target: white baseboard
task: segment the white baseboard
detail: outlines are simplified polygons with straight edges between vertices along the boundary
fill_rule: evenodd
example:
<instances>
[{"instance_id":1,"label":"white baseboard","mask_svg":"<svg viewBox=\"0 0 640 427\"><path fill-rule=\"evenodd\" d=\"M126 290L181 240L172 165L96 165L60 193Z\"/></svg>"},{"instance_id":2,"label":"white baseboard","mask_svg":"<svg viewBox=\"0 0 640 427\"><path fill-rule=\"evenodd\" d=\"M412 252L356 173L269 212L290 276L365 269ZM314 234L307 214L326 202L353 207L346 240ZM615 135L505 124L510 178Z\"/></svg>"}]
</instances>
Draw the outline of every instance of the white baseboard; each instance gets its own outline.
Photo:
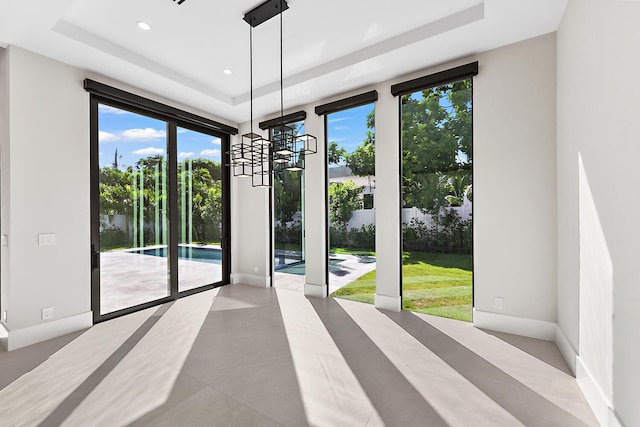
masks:
<instances>
[{"instance_id":1,"label":"white baseboard","mask_svg":"<svg viewBox=\"0 0 640 427\"><path fill-rule=\"evenodd\" d=\"M617 416L616 412L611 408L609 408L609 410L608 427L624 427L624 426Z\"/></svg>"},{"instance_id":2,"label":"white baseboard","mask_svg":"<svg viewBox=\"0 0 640 427\"><path fill-rule=\"evenodd\" d=\"M576 364L577 352L564 333L560 327L556 324L555 342L567 364L574 376L576 375Z\"/></svg>"},{"instance_id":3,"label":"white baseboard","mask_svg":"<svg viewBox=\"0 0 640 427\"><path fill-rule=\"evenodd\" d=\"M584 364L579 355L576 359L576 379L586 399L593 411L601 426L621 426L615 415L615 413L611 407L611 403L597 383L588 369ZM616 422L611 424L612 419Z\"/></svg>"},{"instance_id":4,"label":"white baseboard","mask_svg":"<svg viewBox=\"0 0 640 427\"><path fill-rule=\"evenodd\" d=\"M481 311L473 308L473 325L478 328L491 330L529 337L550 341L554 341L556 337L556 322L551 322L517 317Z\"/></svg>"},{"instance_id":5,"label":"white baseboard","mask_svg":"<svg viewBox=\"0 0 640 427\"><path fill-rule=\"evenodd\" d=\"M0 344L6 349L4 350L8 350L8 331L5 326L1 321L0 323Z\"/></svg>"},{"instance_id":6,"label":"white baseboard","mask_svg":"<svg viewBox=\"0 0 640 427\"><path fill-rule=\"evenodd\" d=\"M374 302L376 308L388 311L397 312L401 311L402 304L402 300L400 296L394 297L378 294L376 292Z\"/></svg>"},{"instance_id":7,"label":"white baseboard","mask_svg":"<svg viewBox=\"0 0 640 427\"><path fill-rule=\"evenodd\" d=\"M322 285L309 283L304 283L304 295L314 297L321 298L325 298L327 295L327 285L325 284Z\"/></svg>"},{"instance_id":8,"label":"white baseboard","mask_svg":"<svg viewBox=\"0 0 640 427\"><path fill-rule=\"evenodd\" d=\"M90 311L81 314L40 324L35 326L16 330L11 330L8 332L7 345L7 350L10 351L40 342L84 329L90 328L93 324L93 313Z\"/></svg>"},{"instance_id":9,"label":"white baseboard","mask_svg":"<svg viewBox=\"0 0 640 427\"><path fill-rule=\"evenodd\" d=\"M267 288L271 286L271 276L259 276L240 273L231 274L231 284L242 284L254 286L258 287Z\"/></svg>"}]
</instances>

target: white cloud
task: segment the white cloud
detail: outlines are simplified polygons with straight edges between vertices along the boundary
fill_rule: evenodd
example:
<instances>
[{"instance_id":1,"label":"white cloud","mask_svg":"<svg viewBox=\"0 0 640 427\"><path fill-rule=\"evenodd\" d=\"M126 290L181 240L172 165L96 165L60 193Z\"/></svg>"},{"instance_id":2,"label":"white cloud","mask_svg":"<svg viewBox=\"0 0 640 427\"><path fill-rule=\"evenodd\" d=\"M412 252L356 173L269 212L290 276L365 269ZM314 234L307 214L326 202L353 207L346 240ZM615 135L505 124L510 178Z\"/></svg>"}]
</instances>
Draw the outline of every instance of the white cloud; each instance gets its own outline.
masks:
<instances>
[{"instance_id":1,"label":"white cloud","mask_svg":"<svg viewBox=\"0 0 640 427\"><path fill-rule=\"evenodd\" d=\"M194 156L195 153L193 152L182 152L177 155L181 158L186 158Z\"/></svg>"},{"instance_id":2,"label":"white cloud","mask_svg":"<svg viewBox=\"0 0 640 427\"><path fill-rule=\"evenodd\" d=\"M165 150L161 148L149 147L147 148L146 148L134 151L133 154L142 155L160 155L164 154Z\"/></svg>"},{"instance_id":3,"label":"white cloud","mask_svg":"<svg viewBox=\"0 0 640 427\"><path fill-rule=\"evenodd\" d=\"M338 118L330 119L329 118L328 123L333 123L347 120L351 120L351 117L340 117L342 118Z\"/></svg>"},{"instance_id":4,"label":"white cloud","mask_svg":"<svg viewBox=\"0 0 640 427\"><path fill-rule=\"evenodd\" d=\"M157 130L152 128L148 128L142 129L136 128L134 129L129 129L124 131L120 134L122 138L131 141L147 141L164 138L166 137L166 130Z\"/></svg>"},{"instance_id":5,"label":"white cloud","mask_svg":"<svg viewBox=\"0 0 640 427\"><path fill-rule=\"evenodd\" d=\"M333 130L340 131L348 130L351 128L348 126L335 126L334 125Z\"/></svg>"},{"instance_id":6,"label":"white cloud","mask_svg":"<svg viewBox=\"0 0 640 427\"><path fill-rule=\"evenodd\" d=\"M202 156L215 157L220 155L220 150L214 149L206 149L200 152L201 157Z\"/></svg>"},{"instance_id":7,"label":"white cloud","mask_svg":"<svg viewBox=\"0 0 640 427\"><path fill-rule=\"evenodd\" d=\"M106 142L115 141L120 139L119 136L113 133L108 132L104 131L99 131L99 142Z\"/></svg>"},{"instance_id":8,"label":"white cloud","mask_svg":"<svg viewBox=\"0 0 640 427\"><path fill-rule=\"evenodd\" d=\"M221 142L220 138L216 138L212 140L211 143L215 145L220 145L221 143Z\"/></svg>"},{"instance_id":9,"label":"white cloud","mask_svg":"<svg viewBox=\"0 0 640 427\"><path fill-rule=\"evenodd\" d=\"M132 114L130 112L113 107L107 105L101 104L99 104L99 112L106 114L117 114L115 115Z\"/></svg>"}]
</instances>

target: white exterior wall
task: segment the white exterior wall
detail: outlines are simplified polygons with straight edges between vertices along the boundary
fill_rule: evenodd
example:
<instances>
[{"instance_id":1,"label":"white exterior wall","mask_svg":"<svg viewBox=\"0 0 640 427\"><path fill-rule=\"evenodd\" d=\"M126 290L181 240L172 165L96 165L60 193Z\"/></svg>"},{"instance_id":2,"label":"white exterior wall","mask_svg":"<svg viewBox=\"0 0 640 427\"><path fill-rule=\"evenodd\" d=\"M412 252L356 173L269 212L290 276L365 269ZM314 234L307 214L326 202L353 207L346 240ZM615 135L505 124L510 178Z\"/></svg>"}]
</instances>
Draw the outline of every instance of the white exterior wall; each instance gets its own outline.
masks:
<instances>
[{"instance_id":1,"label":"white exterior wall","mask_svg":"<svg viewBox=\"0 0 640 427\"><path fill-rule=\"evenodd\" d=\"M640 2L603 0L573 1L569 3L558 32L558 274L558 324L577 355L577 374L578 380L602 425L640 426L640 372L638 368L640 311L640 265L638 258L640 199L636 190L637 168L633 163L640 155L639 86L636 82L640 61Z\"/></svg>"}]
</instances>

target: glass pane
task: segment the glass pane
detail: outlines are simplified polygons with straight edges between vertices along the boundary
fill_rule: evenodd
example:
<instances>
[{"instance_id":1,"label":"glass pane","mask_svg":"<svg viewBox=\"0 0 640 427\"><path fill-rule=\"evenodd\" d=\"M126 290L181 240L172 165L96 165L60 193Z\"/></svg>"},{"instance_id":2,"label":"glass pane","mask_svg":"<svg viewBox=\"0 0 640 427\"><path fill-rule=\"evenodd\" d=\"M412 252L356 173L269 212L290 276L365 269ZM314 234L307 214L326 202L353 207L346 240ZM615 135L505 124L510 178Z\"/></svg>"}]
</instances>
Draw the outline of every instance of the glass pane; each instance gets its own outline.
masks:
<instances>
[{"instance_id":1,"label":"glass pane","mask_svg":"<svg viewBox=\"0 0 640 427\"><path fill-rule=\"evenodd\" d=\"M304 223L304 170L295 170L297 165L285 156L278 156L284 161L274 163L274 181L273 191L274 197L273 201L274 205L274 286L299 290L304 290L305 276ZM304 135L304 122L290 123L285 128L285 132L294 135ZM273 134L277 135L283 130L274 128Z\"/></svg>"},{"instance_id":2,"label":"glass pane","mask_svg":"<svg viewBox=\"0 0 640 427\"><path fill-rule=\"evenodd\" d=\"M402 97L403 234L403 309L467 321L471 321L472 311L472 115L471 80L469 79L413 93Z\"/></svg>"},{"instance_id":3,"label":"glass pane","mask_svg":"<svg viewBox=\"0 0 640 427\"><path fill-rule=\"evenodd\" d=\"M373 304L376 284L375 233L375 148L374 103L327 115L327 121L329 196L329 289L332 295Z\"/></svg>"},{"instance_id":4,"label":"glass pane","mask_svg":"<svg viewBox=\"0 0 640 427\"><path fill-rule=\"evenodd\" d=\"M220 138L178 127L177 142L178 162L177 166L178 210L178 291L183 291L222 281L222 257L221 244L222 222L222 197L221 142Z\"/></svg>"},{"instance_id":5,"label":"glass pane","mask_svg":"<svg viewBox=\"0 0 640 427\"><path fill-rule=\"evenodd\" d=\"M99 109L99 155L100 229L100 262L101 314L107 313L169 296L167 245L168 235L166 177L167 167L165 155L166 143L166 122L100 104Z\"/></svg>"}]
</instances>

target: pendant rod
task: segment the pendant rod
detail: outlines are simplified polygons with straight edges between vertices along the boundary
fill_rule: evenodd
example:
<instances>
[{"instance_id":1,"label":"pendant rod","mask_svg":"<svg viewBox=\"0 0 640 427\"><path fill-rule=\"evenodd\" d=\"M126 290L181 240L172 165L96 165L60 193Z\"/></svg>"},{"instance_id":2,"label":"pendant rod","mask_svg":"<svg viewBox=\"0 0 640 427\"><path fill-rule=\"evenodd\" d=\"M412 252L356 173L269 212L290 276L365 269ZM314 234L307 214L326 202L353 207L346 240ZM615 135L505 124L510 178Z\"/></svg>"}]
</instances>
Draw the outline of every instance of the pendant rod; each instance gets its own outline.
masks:
<instances>
[{"instance_id":1,"label":"pendant rod","mask_svg":"<svg viewBox=\"0 0 640 427\"><path fill-rule=\"evenodd\" d=\"M253 135L253 45L252 36L253 28L254 27L250 26L250 126L251 132Z\"/></svg>"},{"instance_id":2,"label":"pendant rod","mask_svg":"<svg viewBox=\"0 0 640 427\"><path fill-rule=\"evenodd\" d=\"M284 116L283 111L283 87L284 89L283 80L283 20L282 0L280 0L280 72L281 106L281 118ZM284 123L282 123L281 128L281 133L284 133Z\"/></svg>"}]
</instances>

